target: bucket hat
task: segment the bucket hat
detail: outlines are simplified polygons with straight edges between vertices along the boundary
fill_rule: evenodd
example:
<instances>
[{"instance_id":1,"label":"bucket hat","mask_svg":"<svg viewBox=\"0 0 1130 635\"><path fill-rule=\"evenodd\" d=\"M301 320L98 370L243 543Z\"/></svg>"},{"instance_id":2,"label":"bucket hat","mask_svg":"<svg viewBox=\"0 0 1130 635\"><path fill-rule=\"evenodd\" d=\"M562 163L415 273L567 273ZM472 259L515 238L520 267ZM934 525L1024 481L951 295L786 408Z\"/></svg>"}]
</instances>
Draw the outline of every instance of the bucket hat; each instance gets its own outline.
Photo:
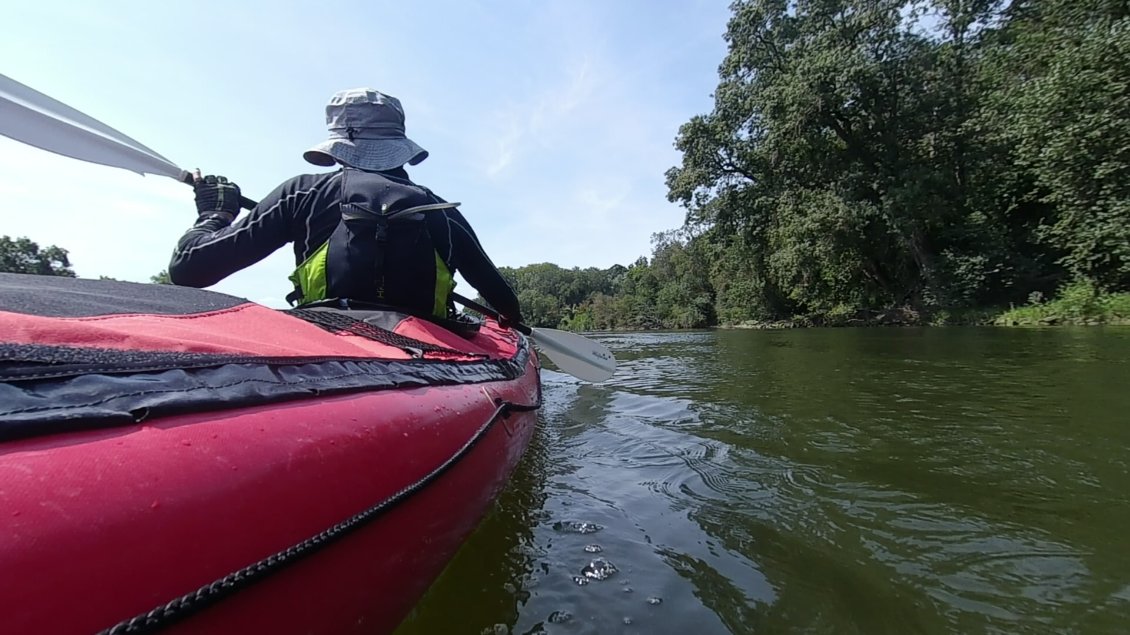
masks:
<instances>
[{"instance_id":1,"label":"bucket hat","mask_svg":"<svg viewBox=\"0 0 1130 635\"><path fill-rule=\"evenodd\" d=\"M327 167L339 162L351 167L369 171L385 171L408 164L415 165L426 159L429 153L406 136L404 111L399 99L369 88L358 88L337 92L326 105L326 116L329 138L308 150L302 155L306 161L319 166Z\"/></svg>"}]
</instances>

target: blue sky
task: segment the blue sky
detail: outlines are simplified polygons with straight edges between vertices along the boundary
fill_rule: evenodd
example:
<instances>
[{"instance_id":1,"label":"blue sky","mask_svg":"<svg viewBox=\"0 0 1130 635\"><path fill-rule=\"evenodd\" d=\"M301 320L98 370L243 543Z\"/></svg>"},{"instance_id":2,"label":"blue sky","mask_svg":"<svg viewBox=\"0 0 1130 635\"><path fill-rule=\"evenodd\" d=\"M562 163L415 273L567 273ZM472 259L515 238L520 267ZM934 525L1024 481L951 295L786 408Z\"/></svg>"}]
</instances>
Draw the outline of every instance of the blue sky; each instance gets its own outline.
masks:
<instances>
[{"instance_id":1,"label":"blue sky","mask_svg":"<svg viewBox=\"0 0 1130 635\"><path fill-rule=\"evenodd\" d=\"M408 134L432 155L409 173L448 200L458 201L497 266L516 266L548 261L567 267L625 265L650 252L650 235L682 225L683 210L665 199L664 171L680 161L673 143L679 124L711 108L729 9L725 1L467 1L164 3L148 1L60 2L47 0L6 5L0 29L0 71L120 130L182 166L230 177L253 199L295 174L321 170L302 161L301 152L325 137L324 104L340 89L367 86L399 97L406 108ZM143 281L165 267L175 241L195 218L191 189L166 178L136 174L59 157L0 137L0 233L67 248L78 275ZM229 278L212 288L276 306L287 291L294 257L288 248Z\"/></svg>"}]
</instances>

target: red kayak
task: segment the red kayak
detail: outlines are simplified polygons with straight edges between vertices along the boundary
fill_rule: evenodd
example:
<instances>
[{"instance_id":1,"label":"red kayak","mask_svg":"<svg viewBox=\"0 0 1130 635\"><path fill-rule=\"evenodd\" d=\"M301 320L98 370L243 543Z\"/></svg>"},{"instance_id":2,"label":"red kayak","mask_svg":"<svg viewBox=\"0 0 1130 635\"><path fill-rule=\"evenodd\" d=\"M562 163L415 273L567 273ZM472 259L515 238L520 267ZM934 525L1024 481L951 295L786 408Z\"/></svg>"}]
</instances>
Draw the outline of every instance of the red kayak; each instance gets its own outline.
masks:
<instances>
[{"instance_id":1,"label":"red kayak","mask_svg":"<svg viewBox=\"0 0 1130 635\"><path fill-rule=\"evenodd\" d=\"M5 634L134 633L383 633L393 630L444 567L502 489L530 440L540 402L539 363L526 338L495 323L453 326L385 310L345 311L328 308L278 311L218 293L159 285L0 274L0 632Z\"/></svg>"}]
</instances>

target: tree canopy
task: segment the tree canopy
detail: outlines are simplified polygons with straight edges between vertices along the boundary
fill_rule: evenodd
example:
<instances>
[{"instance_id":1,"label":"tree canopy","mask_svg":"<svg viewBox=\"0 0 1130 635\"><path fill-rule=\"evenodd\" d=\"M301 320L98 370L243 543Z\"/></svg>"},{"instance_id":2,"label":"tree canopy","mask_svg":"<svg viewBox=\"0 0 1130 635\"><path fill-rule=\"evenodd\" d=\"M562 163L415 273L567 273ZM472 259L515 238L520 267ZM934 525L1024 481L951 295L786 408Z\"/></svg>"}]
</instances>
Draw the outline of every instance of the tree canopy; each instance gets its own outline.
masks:
<instances>
[{"instance_id":1,"label":"tree canopy","mask_svg":"<svg viewBox=\"0 0 1130 635\"><path fill-rule=\"evenodd\" d=\"M0 272L75 277L68 255L67 250L53 245L43 248L36 243L25 237L13 239L6 235L0 238Z\"/></svg>"},{"instance_id":2,"label":"tree canopy","mask_svg":"<svg viewBox=\"0 0 1130 635\"><path fill-rule=\"evenodd\" d=\"M687 225L713 229L725 250L744 250L737 259L748 268L744 297L722 298L719 314L768 318L800 314L824 315L905 305L918 309L980 306L1021 301L1034 291L1049 292L1069 277L1086 278L1110 289L1130 286L1130 30L1126 2L1055 0L1004 3L991 0L939 0L911 3L896 0L736 1L713 112L690 119L676 139L684 161L667 173L670 198L687 206Z\"/></svg>"}]
</instances>

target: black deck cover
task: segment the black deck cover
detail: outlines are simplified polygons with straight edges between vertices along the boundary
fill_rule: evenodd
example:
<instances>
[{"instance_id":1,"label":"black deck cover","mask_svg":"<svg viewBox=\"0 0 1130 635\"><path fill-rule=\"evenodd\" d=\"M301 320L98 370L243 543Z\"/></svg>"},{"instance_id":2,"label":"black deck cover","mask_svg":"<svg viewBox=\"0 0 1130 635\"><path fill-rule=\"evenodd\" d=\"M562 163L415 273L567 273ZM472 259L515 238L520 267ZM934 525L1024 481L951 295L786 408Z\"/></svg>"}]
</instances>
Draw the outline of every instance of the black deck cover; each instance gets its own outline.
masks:
<instances>
[{"instance_id":1,"label":"black deck cover","mask_svg":"<svg viewBox=\"0 0 1130 635\"><path fill-rule=\"evenodd\" d=\"M214 292L185 287L117 281L4 273L0 273L0 311L5 311L51 317L84 317L134 313L168 315L184 315L226 309L245 303L245 299Z\"/></svg>"},{"instance_id":2,"label":"black deck cover","mask_svg":"<svg viewBox=\"0 0 1130 635\"><path fill-rule=\"evenodd\" d=\"M466 384L516 379L525 371L530 352L526 344L513 359L470 359L459 361L428 359L396 360L336 356L291 358L166 351L127 351L87 347L63 346L50 342L28 344L6 341L0 332L0 441L99 427L132 424L169 415L218 410L335 395L418 386ZM126 314L186 315L226 309L248 301L208 291L172 286L0 273L0 311L65 318ZM416 353L437 347L363 323L352 332L373 332L371 337ZM347 311L342 313L343 320L351 320ZM298 321L303 312L292 313Z\"/></svg>"}]
</instances>

